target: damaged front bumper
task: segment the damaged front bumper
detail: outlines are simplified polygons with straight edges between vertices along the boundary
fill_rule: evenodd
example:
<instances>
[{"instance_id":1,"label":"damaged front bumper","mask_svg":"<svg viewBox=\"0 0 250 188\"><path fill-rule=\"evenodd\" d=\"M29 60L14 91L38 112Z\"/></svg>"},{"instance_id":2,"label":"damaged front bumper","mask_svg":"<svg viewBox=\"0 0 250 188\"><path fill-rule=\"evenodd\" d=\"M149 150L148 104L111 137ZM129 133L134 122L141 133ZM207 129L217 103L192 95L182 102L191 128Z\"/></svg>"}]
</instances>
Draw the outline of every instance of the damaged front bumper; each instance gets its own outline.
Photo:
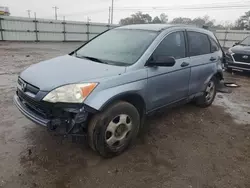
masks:
<instances>
[{"instance_id":1,"label":"damaged front bumper","mask_svg":"<svg viewBox=\"0 0 250 188\"><path fill-rule=\"evenodd\" d=\"M55 130L60 129L61 133L63 128L63 134L81 134L87 127L87 122L89 118L90 114L96 113L97 111L83 104L53 104L41 101L36 101L18 89L14 98L14 103L19 110L29 119L38 124L46 127L50 130Z\"/></svg>"},{"instance_id":2,"label":"damaged front bumper","mask_svg":"<svg viewBox=\"0 0 250 188\"><path fill-rule=\"evenodd\" d=\"M48 126L50 123L52 121L43 117L38 114L35 113L24 104L26 103L21 102L21 101L17 95L15 95L14 98L14 103L19 110L21 112L29 119L38 124L44 126Z\"/></svg>"}]
</instances>

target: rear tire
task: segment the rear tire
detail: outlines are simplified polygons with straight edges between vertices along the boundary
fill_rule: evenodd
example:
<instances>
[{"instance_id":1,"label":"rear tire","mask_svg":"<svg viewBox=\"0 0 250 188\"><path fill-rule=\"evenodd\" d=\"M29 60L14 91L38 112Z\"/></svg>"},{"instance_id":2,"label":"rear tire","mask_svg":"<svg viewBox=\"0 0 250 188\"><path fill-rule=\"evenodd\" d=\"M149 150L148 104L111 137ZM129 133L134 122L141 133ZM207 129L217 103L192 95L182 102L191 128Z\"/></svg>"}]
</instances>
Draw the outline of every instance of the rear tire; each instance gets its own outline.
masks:
<instances>
[{"instance_id":1,"label":"rear tire","mask_svg":"<svg viewBox=\"0 0 250 188\"><path fill-rule=\"evenodd\" d=\"M98 152L101 156L106 157L111 157L116 156L120 154L125 151L128 147L135 139L138 133L140 126L140 117L139 113L135 107L131 104L123 101L119 101L107 107L104 111L97 114L93 116L89 124L88 129L88 139L89 145L93 150Z\"/></svg>"},{"instance_id":2,"label":"rear tire","mask_svg":"<svg viewBox=\"0 0 250 188\"><path fill-rule=\"evenodd\" d=\"M214 76L208 83L204 92L203 91L203 95L197 98L196 101L195 100L197 106L204 108L209 107L213 102L216 95L217 87L217 83L218 83L216 78Z\"/></svg>"}]
</instances>

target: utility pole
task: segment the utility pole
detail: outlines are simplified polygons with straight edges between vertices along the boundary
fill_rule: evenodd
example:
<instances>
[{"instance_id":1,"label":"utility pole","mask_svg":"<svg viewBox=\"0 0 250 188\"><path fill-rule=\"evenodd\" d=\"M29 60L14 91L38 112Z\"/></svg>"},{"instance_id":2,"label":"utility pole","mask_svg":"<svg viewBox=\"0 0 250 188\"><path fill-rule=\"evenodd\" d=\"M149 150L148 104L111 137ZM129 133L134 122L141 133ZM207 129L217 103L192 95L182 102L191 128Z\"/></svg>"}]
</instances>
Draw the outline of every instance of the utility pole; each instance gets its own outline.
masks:
<instances>
[{"instance_id":1,"label":"utility pole","mask_svg":"<svg viewBox=\"0 0 250 188\"><path fill-rule=\"evenodd\" d=\"M63 32L64 40L63 40L65 43L66 39L66 27L65 16L63 16Z\"/></svg>"},{"instance_id":2,"label":"utility pole","mask_svg":"<svg viewBox=\"0 0 250 188\"><path fill-rule=\"evenodd\" d=\"M111 24L113 24L113 20L114 8L114 0L112 0L111 13Z\"/></svg>"},{"instance_id":3,"label":"utility pole","mask_svg":"<svg viewBox=\"0 0 250 188\"><path fill-rule=\"evenodd\" d=\"M109 7L109 14L108 19L108 23L110 26L111 18L111 7Z\"/></svg>"},{"instance_id":4,"label":"utility pole","mask_svg":"<svg viewBox=\"0 0 250 188\"><path fill-rule=\"evenodd\" d=\"M51 8L55 9L55 20L57 20L57 9L60 9L56 6Z\"/></svg>"},{"instance_id":5,"label":"utility pole","mask_svg":"<svg viewBox=\"0 0 250 188\"><path fill-rule=\"evenodd\" d=\"M30 17L31 10L27 10L28 14L29 19Z\"/></svg>"},{"instance_id":6,"label":"utility pole","mask_svg":"<svg viewBox=\"0 0 250 188\"><path fill-rule=\"evenodd\" d=\"M36 16L36 12L34 12L34 16L35 20L34 22L35 26L35 32L36 40L34 41L38 42L38 29L37 25L38 25Z\"/></svg>"}]
</instances>

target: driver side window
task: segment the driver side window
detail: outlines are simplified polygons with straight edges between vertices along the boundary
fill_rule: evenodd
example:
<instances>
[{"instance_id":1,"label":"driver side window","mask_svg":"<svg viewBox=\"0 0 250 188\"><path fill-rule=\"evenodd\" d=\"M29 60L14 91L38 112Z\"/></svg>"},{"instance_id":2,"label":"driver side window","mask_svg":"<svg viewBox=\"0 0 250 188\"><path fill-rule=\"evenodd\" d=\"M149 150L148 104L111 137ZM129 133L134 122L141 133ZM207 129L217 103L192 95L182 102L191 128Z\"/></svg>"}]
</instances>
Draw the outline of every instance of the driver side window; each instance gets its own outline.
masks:
<instances>
[{"instance_id":1,"label":"driver side window","mask_svg":"<svg viewBox=\"0 0 250 188\"><path fill-rule=\"evenodd\" d=\"M186 51L185 42L184 33L180 31L181 32L175 32L168 35L166 37L159 45L156 49L153 54L153 58L156 59L157 59L164 56L170 56L176 58L174 59L178 59L186 57Z\"/></svg>"}]
</instances>

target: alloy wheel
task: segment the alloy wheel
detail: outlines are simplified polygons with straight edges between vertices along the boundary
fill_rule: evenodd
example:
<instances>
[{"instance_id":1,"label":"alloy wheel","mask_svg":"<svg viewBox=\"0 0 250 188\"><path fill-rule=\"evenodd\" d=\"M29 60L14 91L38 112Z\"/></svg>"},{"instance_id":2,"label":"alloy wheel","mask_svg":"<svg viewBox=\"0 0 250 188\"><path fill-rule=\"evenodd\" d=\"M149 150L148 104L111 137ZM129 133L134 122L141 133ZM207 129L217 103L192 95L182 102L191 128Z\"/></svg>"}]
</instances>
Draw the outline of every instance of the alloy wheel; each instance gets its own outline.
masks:
<instances>
[{"instance_id":1,"label":"alloy wheel","mask_svg":"<svg viewBox=\"0 0 250 188\"><path fill-rule=\"evenodd\" d=\"M208 103L212 100L215 93L215 83L213 81L212 79L211 82L210 80L205 91L205 96L206 100Z\"/></svg>"},{"instance_id":2,"label":"alloy wheel","mask_svg":"<svg viewBox=\"0 0 250 188\"><path fill-rule=\"evenodd\" d=\"M109 147L118 148L122 146L127 141L132 128L132 121L130 117L128 115L124 114L120 114L111 120L111 121L108 125L105 134L106 143L107 143Z\"/></svg>"}]
</instances>

